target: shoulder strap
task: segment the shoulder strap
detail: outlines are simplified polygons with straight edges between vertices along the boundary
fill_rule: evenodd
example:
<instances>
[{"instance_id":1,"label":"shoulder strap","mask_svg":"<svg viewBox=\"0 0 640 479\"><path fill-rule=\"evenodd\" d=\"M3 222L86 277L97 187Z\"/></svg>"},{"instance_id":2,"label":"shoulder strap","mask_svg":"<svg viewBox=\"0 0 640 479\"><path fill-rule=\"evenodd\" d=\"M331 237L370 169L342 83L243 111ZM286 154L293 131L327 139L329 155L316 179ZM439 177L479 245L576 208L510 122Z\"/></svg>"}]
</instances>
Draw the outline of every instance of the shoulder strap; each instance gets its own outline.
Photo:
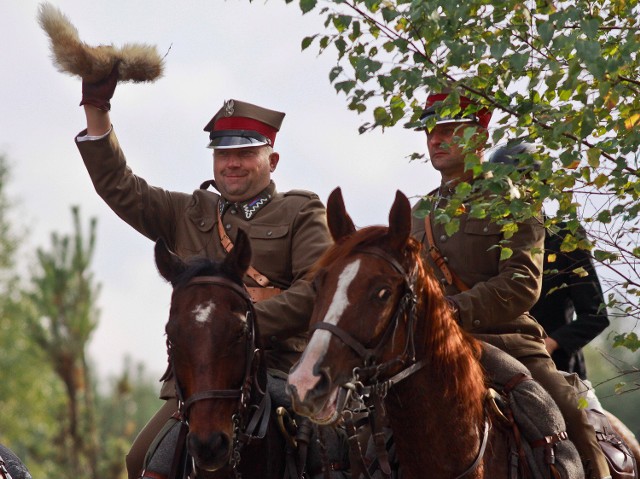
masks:
<instances>
[{"instance_id":1,"label":"shoulder strap","mask_svg":"<svg viewBox=\"0 0 640 479\"><path fill-rule=\"evenodd\" d=\"M222 220L219 207L217 208L218 226L218 232L222 246L228 253L232 250L234 246L230 238L226 233L222 224ZM262 287L267 287L270 285L270 281L267 277L263 275L250 265L246 274L256 281L256 283Z\"/></svg>"},{"instance_id":2,"label":"shoulder strap","mask_svg":"<svg viewBox=\"0 0 640 479\"><path fill-rule=\"evenodd\" d=\"M440 269L449 285L454 285L461 291L465 291L470 289L449 267L446 260L435 245L430 217L430 215L425 215L425 229L428 251L432 259L438 268Z\"/></svg>"}]
</instances>

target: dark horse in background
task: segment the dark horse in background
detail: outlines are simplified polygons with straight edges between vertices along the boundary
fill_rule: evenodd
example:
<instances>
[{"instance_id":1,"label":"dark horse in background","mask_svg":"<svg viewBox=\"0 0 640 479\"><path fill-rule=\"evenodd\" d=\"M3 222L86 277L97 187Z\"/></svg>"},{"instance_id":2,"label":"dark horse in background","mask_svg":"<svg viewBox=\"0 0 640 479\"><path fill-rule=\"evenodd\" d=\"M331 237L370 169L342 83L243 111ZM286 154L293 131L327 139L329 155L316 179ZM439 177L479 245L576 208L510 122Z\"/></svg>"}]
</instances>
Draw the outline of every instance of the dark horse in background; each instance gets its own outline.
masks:
<instances>
[{"instance_id":1,"label":"dark horse in background","mask_svg":"<svg viewBox=\"0 0 640 479\"><path fill-rule=\"evenodd\" d=\"M28 470L21 460L8 448L0 443L0 479L32 479L32 477Z\"/></svg>"},{"instance_id":2,"label":"dark horse in background","mask_svg":"<svg viewBox=\"0 0 640 479\"><path fill-rule=\"evenodd\" d=\"M186 436L186 459L182 459L175 477L186 477L190 472L205 478L243 477L248 478L283 478L285 441L270 416L272 412L267 386L266 366L260 353L261 345L253 305L241 280L250 263L251 251L247 236L240 230L233 249L221 263L200 259L186 263L170 252L161 241L156 244L155 253L158 270L173 286L170 314L166 329L170 365L176 380L183 432Z\"/></svg>"},{"instance_id":3,"label":"dark horse in background","mask_svg":"<svg viewBox=\"0 0 640 479\"><path fill-rule=\"evenodd\" d=\"M317 296L310 326L313 333L302 357L290 373L288 385L295 411L319 423L329 423L340 418L338 399L345 385L383 385L377 410L384 409L392 430L403 478L510 478L508 434L487 404L487 379L480 363L483 346L459 327L446 303L442 290L421 257L422 245L411 237L411 209L408 199L398 191L389 215L389 227L374 226L356 230L344 206L341 193L338 188L330 196L327 205L329 227L335 242L314 268L314 280ZM564 441L577 469L582 470L574 445ZM379 395L373 386L368 393Z\"/></svg>"}]
</instances>

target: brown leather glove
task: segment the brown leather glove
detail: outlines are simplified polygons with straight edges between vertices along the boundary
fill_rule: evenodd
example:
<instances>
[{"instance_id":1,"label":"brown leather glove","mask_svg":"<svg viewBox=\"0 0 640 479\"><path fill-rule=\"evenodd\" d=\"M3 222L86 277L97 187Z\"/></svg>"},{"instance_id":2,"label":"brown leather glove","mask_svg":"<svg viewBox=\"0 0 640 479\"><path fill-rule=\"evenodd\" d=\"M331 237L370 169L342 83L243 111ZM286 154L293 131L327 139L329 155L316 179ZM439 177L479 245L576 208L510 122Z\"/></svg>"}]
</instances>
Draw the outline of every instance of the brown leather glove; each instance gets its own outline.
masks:
<instances>
[{"instance_id":1,"label":"brown leather glove","mask_svg":"<svg viewBox=\"0 0 640 479\"><path fill-rule=\"evenodd\" d=\"M118 65L116 64L109 75L103 79L93 83L89 83L83 80L82 85L82 99L79 105L91 105L108 112L111 108L110 101L114 93L119 76Z\"/></svg>"}]
</instances>

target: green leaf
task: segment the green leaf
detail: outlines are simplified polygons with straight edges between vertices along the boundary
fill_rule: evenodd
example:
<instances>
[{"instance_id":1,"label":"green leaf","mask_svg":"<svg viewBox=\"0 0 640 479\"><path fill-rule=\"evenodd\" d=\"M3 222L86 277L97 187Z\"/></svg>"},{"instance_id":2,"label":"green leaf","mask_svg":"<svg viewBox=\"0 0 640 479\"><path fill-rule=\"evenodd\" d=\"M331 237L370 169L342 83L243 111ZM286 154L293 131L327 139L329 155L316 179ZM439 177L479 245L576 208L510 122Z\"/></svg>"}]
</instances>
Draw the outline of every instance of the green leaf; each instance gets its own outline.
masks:
<instances>
[{"instance_id":1,"label":"green leaf","mask_svg":"<svg viewBox=\"0 0 640 479\"><path fill-rule=\"evenodd\" d=\"M300 0L300 7L303 14L305 14L314 9L317 4L317 0Z\"/></svg>"},{"instance_id":2,"label":"green leaf","mask_svg":"<svg viewBox=\"0 0 640 479\"><path fill-rule=\"evenodd\" d=\"M538 32L540 36L541 42L546 45L550 44L555 30L555 27L552 21L548 21L538 25Z\"/></svg>"},{"instance_id":3,"label":"green leaf","mask_svg":"<svg viewBox=\"0 0 640 479\"><path fill-rule=\"evenodd\" d=\"M593 181L593 182L598 188L602 188L609 183L609 176L603 173L600 173Z\"/></svg>"},{"instance_id":4,"label":"green leaf","mask_svg":"<svg viewBox=\"0 0 640 479\"><path fill-rule=\"evenodd\" d=\"M607 224L611 223L612 219L611 212L608 210L604 210L599 212L597 216L597 220L602 223Z\"/></svg>"},{"instance_id":5,"label":"green leaf","mask_svg":"<svg viewBox=\"0 0 640 479\"><path fill-rule=\"evenodd\" d=\"M585 397L579 397L578 402L578 409L586 409L589 407L589 403Z\"/></svg>"},{"instance_id":6,"label":"green leaf","mask_svg":"<svg viewBox=\"0 0 640 479\"><path fill-rule=\"evenodd\" d=\"M598 31L600 23L597 19L593 18L588 18L590 19L585 19L581 20L581 26L587 37L592 40L596 39L598 35Z\"/></svg>"},{"instance_id":7,"label":"green leaf","mask_svg":"<svg viewBox=\"0 0 640 479\"><path fill-rule=\"evenodd\" d=\"M600 166L600 162L601 150L598 148L592 148L594 147L587 149L587 156L588 164L593 168L597 168Z\"/></svg>"},{"instance_id":8,"label":"green leaf","mask_svg":"<svg viewBox=\"0 0 640 479\"><path fill-rule=\"evenodd\" d=\"M586 108L583 113L580 131L580 137L585 138L591 135L596 125L596 119L592 108Z\"/></svg>"},{"instance_id":9,"label":"green leaf","mask_svg":"<svg viewBox=\"0 0 640 479\"><path fill-rule=\"evenodd\" d=\"M614 338L614 347L623 347L635 352L640 348L640 341L637 334L634 332L624 334L616 335Z\"/></svg>"},{"instance_id":10,"label":"green leaf","mask_svg":"<svg viewBox=\"0 0 640 479\"><path fill-rule=\"evenodd\" d=\"M337 92L344 91L342 92L348 93L355 88L357 82L353 81L342 81L344 82L339 82L335 84L335 88Z\"/></svg>"},{"instance_id":11,"label":"green leaf","mask_svg":"<svg viewBox=\"0 0 640 479\"><path fill-rule=\"evenodd\" d=\"M313 42L317 36L318 35L312 35L314 36L309 36L304 38L302 41L301 46L301 50L306 50Z\"/></svg>"},{"instance_id":12,"label":"green leaf","mask_svg":"<svg viewBox=\"0 0 640 479\"><path fill-rule=\"evenodd\" d=\"M616 261L619 257L619 255L615 253L597 249L593 250L594 257L597 261L604 262L611 262Z\"/></svg>"},{"instance_id":13,"label":"green leaf","mask_svg":"<svg viewBox=\"0 0 640 479\"><path fill-rule=\"evenodd\" d=\"M501 59L506 51L510 47L510 43L506 40L504 40L491 44L490 50L492 58L499 60Z\"/></svg>"},{"instance_id":14,"label":"green leaf","mask_svg":"<svg viewBox=\"0 0 640 479\"><path fill-rule=\"evenodd\" d=\"M527 53L515 53L509 57L509 63L511 68L516 71L520 71L524 69L530 59L530 55Z\"/></svg>"},{"instance_id":15,"label":"green leaf","mask_svg":"<svg viewBox=\"0 0 640 479\"><path fill-rule=\"evenodd\" d=\"M579 267L572 270L573 273L577 275L581 278L588 277L589 275L589 274L583 267Z\"/></svg>"},{"instance_id":16,"label":"green leaf","mask_svg":"<svg viewBox=\"0 0 640 479\"><path fill-rule=\"evenodd\" d=\"M448 236L451 236L459 230L460 222L459 224L459 219L455 218L445 224L445 231Z\"/></svg>"},{"instance_id":17,"label":"green leaf","mask_svg":"<svg viewBox=\"0 0 640 479\"><path fill-rule=\"evenodd\" d=\"M336 79L342 72L343 71L342 67L338 66L334 66L331 70L329 74L329 79L332 84Z\"/></svg>"},{"instance_id":18,"label":"green leaf","mask_svg":"<svg viewBox=\"0 0 640 479\"><path fill-rule=\"evenodd\" d=\"M512 255L513 254L513 250L507 247L502 247L501 250L500 257L500 261L509 259Z\"/></svg>"}]
</instances>

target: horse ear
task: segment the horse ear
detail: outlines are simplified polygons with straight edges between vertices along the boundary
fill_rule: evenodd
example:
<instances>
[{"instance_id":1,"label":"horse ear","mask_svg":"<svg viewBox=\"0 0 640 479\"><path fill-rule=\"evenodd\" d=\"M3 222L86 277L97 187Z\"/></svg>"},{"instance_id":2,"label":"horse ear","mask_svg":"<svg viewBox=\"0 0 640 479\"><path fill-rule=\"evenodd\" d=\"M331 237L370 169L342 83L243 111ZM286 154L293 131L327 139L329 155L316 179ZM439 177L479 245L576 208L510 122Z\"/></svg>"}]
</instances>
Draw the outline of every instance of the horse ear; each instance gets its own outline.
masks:
<instances>
[{"instance_id":1,"label":"horse ear","mask_svg":"<svg viewBox=\"0 0 640 479\"><path fill-rule=\"evenodd\" d=\"M404 246L411 232L411 206L409 200L401 191L397 190L395 200L391 208L389 215L389 230L388 235L391 245L395 249L399 249Z\"/></svg>"},{"instance_id":2,"label":"horse ear","mask_svg":"<svg viewBox=\"0 0 640 479\"><path fill-rule=\"evenodd\" d=\"M329 229L333 238L336 242L342 238L355 232L355 227L351 218L346 211L340 186L332 191L327 202L327 216Z\"/></svg>"},{"instance_id":3,"label":"horse ear","mask_svg":"<svg viewBox=\"0 0 640 479\"><path fill-rule=\"evenodd\" d=\"M169 282L173 283L173 281L185 268L185 263L176 255L170 251L163 239L157 239L154 250L155 254L155 259L158 270L162 277Z\"/></svg>"},{"instance_id":4,"label":"horse ear","mask_svg":"<svg viewBox=\"0 0 640 479\"><path fill-rule=\"evenodd\" d=\"M247 234L242 229L238 229L236 238L233 249L230 252L225 259L225 263L239 272L239 276L242 277L250 266L252 253L249 239Z\"/></svg>"}]
</instances>

